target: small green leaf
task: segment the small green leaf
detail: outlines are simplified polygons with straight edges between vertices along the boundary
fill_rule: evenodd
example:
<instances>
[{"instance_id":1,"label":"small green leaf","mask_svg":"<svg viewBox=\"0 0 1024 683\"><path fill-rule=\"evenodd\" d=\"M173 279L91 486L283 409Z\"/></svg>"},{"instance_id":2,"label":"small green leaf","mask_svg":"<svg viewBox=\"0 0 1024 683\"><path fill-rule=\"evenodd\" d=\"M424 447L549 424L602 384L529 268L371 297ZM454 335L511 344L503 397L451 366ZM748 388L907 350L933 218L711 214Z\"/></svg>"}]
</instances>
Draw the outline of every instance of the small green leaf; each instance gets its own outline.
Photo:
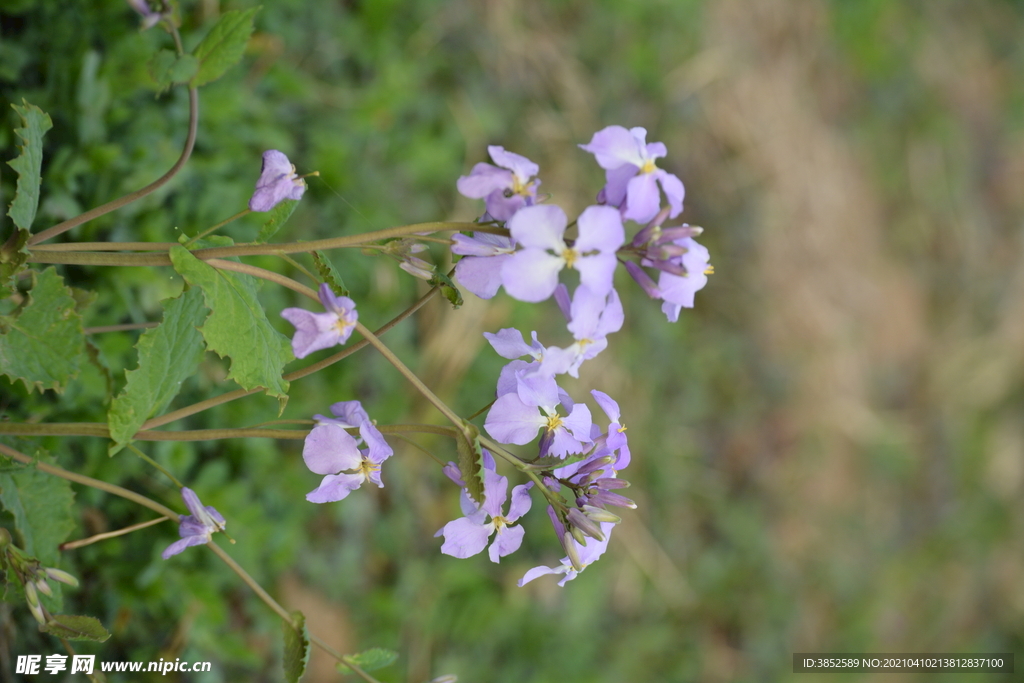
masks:
<instances>
[{"instance_id":1,"label":"small green leaf","mask_svg":"<svg viewBox=\"0 0 1024 683\"><path fill-rule=\"evenodd\" d=\"M155 415L163 412L179 392L182 382L196 372L205 352L205 344L198 328L208 316L201 289L193 288L174 299L163 302L164 316L160 325L143 333L138 340L138 368L126 373L127 382L121 393L113 400L108 416L110 436L114 442L109 449L110 456L117 453L128 443L146 420Z\"/></svg>"},{"instance_id":2,"label":"small green leaf","mask_svg":"<svg viewBox=\"0 0 1024 683\"><path fill-rule=\"evenodd\" d=\"M199 69L199 60L193 55L189 54L179 55L170 50L164 49L155 54L149 63L149 73L160 88L165 89L174 84L185 83L195 76Z\"/></svg>"},{"instance_id":3,"label":"small green leaf","mask_svg":"<svg viewBox=\"0 0 1024 683\"><path fill-rule=\"evenodd\" d=\"M21 138L20 155L7 163L18 173L16 194L7 214L20 229L29 230L35 217L39 202L41 178L42 148L42 136L53 126L49 116L39 108L23 100L23 106L12 105L22 121L24 127L15 129L16 135Z\"/></svg>"},{"instance_id":4,"label":"small green leaf","mask_svg":"<svg viewBox=\"0 0 1024 683\"><path fill-rule=\"evenodd\" d=\"M286 681L290 683L297 683L305 671L308 664L310 652L310 645L304 616L300 611L296 611L291 614L300 627L297 631L290 623L283 622L284 638L284 655L283 659Z\"/></svg>"},{"instance_id":5,"label":"small green leaf","mask_svg":"<svg viewBox=\"0 0 1024 683\"><path fill-rule=\"evenodd\" d=\"M379 669L388 666L393 663L398 659L398 654L394 651L382 648L373 648L357 654L347 656L352 663L367 672ZM338 663L337 668L338 672L342 674L350 674L354 672L343 663Z\"/></svg>"},{"instance_id":6,"label":"small green leaf","mask_svg":"<svg viewBox=\"0 0 1024 683\"><path fill-rule=\"evenodd\" d=\"M195 88L220 78L227 70L241 59L253 29L253 18L260 8L256 7L248 10L233 10L224 13L206 36L192 53L199 62L198 71L192 79L190 85Z\"/></svg>"},{"instance_id":7,"label":"small green leaf","mask_svg":"<svg viewBox=\"0 0 1024 683\"><path fill-rule=\"evenodd\" d=\"M275 235L278 230L284 225L294 212L299 202L297 200L285 199L280 202L268 212L268 219L260 229L257 237L255 241L256 244L261 244L266 242Z\"/></svg>"},{"instance_id":8,"label":"small green leaf","mask_svg":"<svg viewBox=\"0 0 1024 683\"><path fill-rule=\"evenodd\" d=\"M186 248L176 245L170 251L170 258L176 270L189 284L202 290L206 305L212 311L200 330L209 348L220 355L232 359L228 376L246 390L262 388L270 395L279 398L282 411L287 400L288 382L282 378L284 366L293 359L290 340L272 327L257 297L257 289L255 279L245 274L215 269L194 256Z\"/></svg>"},{"instance_id":9,"label":"small green leaf","mask_svg":"<svg viewBox=\"0 0 1024 683\"><path fill-rule=\"evenodd\" d=\"M96 618L90 616L76 615L55 615L44 625L40 626L39 631L69 640L103 642L109 639L111 635Z\"/></svg>"},{"instance_id":10,"label":"small green leaf","mask_svg":"<svg viewBox=\"0 0 1024 683\"><path fill-rule=\"evenodd\" d=\"M33 273L34 285L29 294L29 300L16 319L5 320L10 329L0 336L0 373L7 375L12 381L21 380L30 391L35 387L42 393L46 388L62 392L68 381L77 376L84 347L84 337L80 315L76 311L76 301L53 267L38 273Z\"/></svg>"},{"instance_id":11,"label":"small green leaf","mask_svg":"<svg viewBox=\"0 0 1024 683\"><path fill-rule=\"evenodd\" d=\"M440 287L442 294L452 305L454 309L460 308L464 302L461 293L450 278L439 270L435 270L433 277L428 281L430 285Z\"/></svg>"},{"instance_id":12,"label":"small green leaf","mask_svg":"<svg viewBox=\"0 0 1024 683\"><path fill-rule=\"evenodd\" d=\"M349 292L344 283L340 275L327 256L321 251L313 251L312 254L316 270L323 282L327 283L336 296L348 296Z\"/></svg>"},{"instance_id":13,"label":"small green leaf","mask_svg":"<svg viewBox=\"0 0 1024 683\"><path fill-rule=\"evenodd\" d=\"M59 545L65 541L75 526L72 511L74 494L68 481L39 471L33 466L27 466L17 471L7 470L0 473L0 506L12 515L20 546L26 554L37 558L45 567L56 567L60 564ZM50 585L54 594L52 599L42 596L43 602L55 609L61 609L61 588L55 582ZM39 450L36 455L38 460L48 461L45 451Z\"/></svg>"},{"instance_id":14,"label":"small green leaf","mask_svg":"<svg viewBox=\"0 0 1024 683\"><path fill-rule=\"evenodd\" d=\"M464 423L465 432L460 432L457 438L458 465L470 497L475 501L483 503L483 496L482 452L479 440L479 430L473 425L469 423Z\"/></svg>"}]
</instances>

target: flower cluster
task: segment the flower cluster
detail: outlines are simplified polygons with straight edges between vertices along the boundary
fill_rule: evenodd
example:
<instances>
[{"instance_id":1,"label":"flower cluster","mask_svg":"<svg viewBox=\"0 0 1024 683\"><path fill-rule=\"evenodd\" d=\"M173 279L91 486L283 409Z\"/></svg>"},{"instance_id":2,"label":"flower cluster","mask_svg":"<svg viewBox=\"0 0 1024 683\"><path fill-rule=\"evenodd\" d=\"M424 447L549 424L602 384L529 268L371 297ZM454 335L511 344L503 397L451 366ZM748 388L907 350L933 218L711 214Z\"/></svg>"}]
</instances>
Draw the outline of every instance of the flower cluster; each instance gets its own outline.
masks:
<instances>
[{"instance_id":1,"label":"flower cluster","mask_svg":"<svg viewBox=\"0 0 1024 683\"><path fill-rule=\"evenodd\" d=\"M647 143L645 129L610 126L595 134L589 144L581 145L607 173L595 204L584 209L572 224L561 207L538 200L538 165L497 145L487 148L494 164L480 163L456 184L463 196L486 201L477 232L452 235L452 253L460 257L454 273L462 285L482 298L492 298L503 288L513 299L538 303L554 297L573 341L564 346L542 344L535 331L528 343L520 330L509 328L483 334L497 354L509 361L502 369L482 427L490 438L474 466L474 487L453 462L443 470L460 488L461 516L440 528L442 554L465 559L486 549L493 563L518 550L524 538L523 518L531 508L531 491L537 487L548 501L547 514L565 555L556 566L537 566L521 577L520 586L546 574L558 574L562 586L603 555L620 515L613 510L636 508L635 503L620 492L630 484L620 476L632 461L618 402L595 388L589 395L608 419L597 424L589 406L573 399L559 383L561 375L579 376L582 365L608 347L608 337L623 328L625 310L613 283L619 262L648 295L661 301L666 318L676 322L682 308L689 308L711 272L708 250L694 240L703 230L686 224L670 228L662 224L683 211L684 188L679 178L655 165L668 151L662 143ZM319 415L303 446L306 467L325 478L306 499L317 504L342 500L368 480L381 487L380 467L393 451L357 400L332 405L333 418ZM293 348L297 358L346 341L357 318L353 301L334 295L325 284L319 292L327 314L288 308L281 314L296 327ZM404 239L386 247L412 273L432 271L412 256L421 247ZM532 476L532 481L509 488L509 479L498 472L495 456ZM505 446L525 446L537 442L533 457L513 455ZM280 173L264 185L284 188L291 175ZM579 275L573 290L561 279L569 270ZM640 226L627 237L630 222Z\"/></svg>"}]
</instances>

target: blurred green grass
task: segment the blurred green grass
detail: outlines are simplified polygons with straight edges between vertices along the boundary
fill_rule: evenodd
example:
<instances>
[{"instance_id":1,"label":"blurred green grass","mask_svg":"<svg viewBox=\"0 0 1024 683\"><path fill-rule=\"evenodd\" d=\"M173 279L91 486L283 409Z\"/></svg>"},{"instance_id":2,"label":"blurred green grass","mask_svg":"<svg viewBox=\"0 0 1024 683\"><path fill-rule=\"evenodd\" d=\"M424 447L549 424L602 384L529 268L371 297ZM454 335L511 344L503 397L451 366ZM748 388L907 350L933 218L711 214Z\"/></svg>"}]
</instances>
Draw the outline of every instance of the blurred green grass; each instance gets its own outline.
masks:
<instances>
[{"instance_id":1,"label":"blurred green grass","mask_svg":"<svg viewBox=\"0 0 1024 683\"><path fill-rule=\"evenodd\" d=\"M563 590L542 579L520 590L514 583L526 569L560 557L540 506L530 514L525 547L500 564L440 556L432 533L456 513L455 492L421 453L402 448L386 474L387 488L321 508L302 500L315 483L293 443L162 444L149 449L229 518L233 555L288 604L311 604L310 624L349 649L385 645L403 656L381 680L418 682L449 672L466 681L811 681L791 674L791 652L1021 652L1024 324L1024 271L1020 255L1024 145L1020 3L738 0L349 2L278 1L264 6L245 63L203 91L197 154L172 186L128 209L75 229L73 239L170 240L223 219L247 201L264 148L285 149L303 172L321 171L281 239L312 239L419 221L472 218L481 208L455 194L453 182L498 143L538 161L546 192L570 213L585 208L602 182L599 168L576 146L605 124L641 125L670 148L664 165L687 184L686 221L703 226L717 274L675 326L624 277L620 281L629 323L570 391L597 386L620 400L635 456L629 475L640 508L613 537L608 555ZM69 10L64 2L23 0L0 8L2 105L25 97L51 114L41 221L55 221L142 185L174 162L187 114L183 93L154 94L144 63L167 39L156 31L139 34L127 4L113 0ZM78 609L101 617L115 637L93 650L106 659L176 658L217 661L215 680L277 680L278 625L232 576L198 551L166 564L157 556L174 531L162 528L69 553L69 567L84 578ZM560 339L553 308L520 307L503 298L453 312L440 305L391 332L388 342L464 413L486 402L500 364L479 333L512 325ZM437 419L376 356L297 382L285 418L307 418L335 401L358 397L382 420ZM181 282L163 270L63 268L70 282L102 292L86 324L150 320ZM383 259L332 253L368 322L381 323L411 300L418 284ZM2 410L13 419L102 420L103 379L88 368L63 398L31 396L1 380ZM102 443L48 443L64 464L174 502L170 488L125 455L108 461ZM138 509L80 490L81 536L139 521ZM254 397L187 419L182 426L244 426L276 417L272 400ZM0 615L19 652L53 652L17 608ZM207 0L182 6L187 44L224 9L250 5ZM211 359L174 404L183 405L215 391L224 369ZM130 335L105 335L97 341L115 371L133 365ZM290 293L265 287L263 301L271 312L293 303ZM226 230L237 239L251 239L260 222L252 217ZM9 124L0 128L0 146L14 156ZM990 673L957 680L1011 680ZM423 442L444 457L446 444Z\"/></svg>"}]
</instances>

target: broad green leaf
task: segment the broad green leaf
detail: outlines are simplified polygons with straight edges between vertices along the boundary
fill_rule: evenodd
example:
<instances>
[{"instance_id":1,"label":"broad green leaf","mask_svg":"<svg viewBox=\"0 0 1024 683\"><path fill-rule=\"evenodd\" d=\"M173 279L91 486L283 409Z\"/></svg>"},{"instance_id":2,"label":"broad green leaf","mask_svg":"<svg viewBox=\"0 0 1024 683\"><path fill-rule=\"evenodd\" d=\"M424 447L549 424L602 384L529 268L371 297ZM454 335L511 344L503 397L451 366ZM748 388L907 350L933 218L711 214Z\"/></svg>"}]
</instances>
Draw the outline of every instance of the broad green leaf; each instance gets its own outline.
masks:
<instances>
[{"instance_id":1,"label":"broad green leaf","mask_svg":"<svg viewBox=\"0 0 1024 683\"><path fill-rule=\"evenodd\" d=\"M290 341L271 326L257 297L256 281L250 276L229 271L219 271L193 256L187 249L176 245L170 250L170 257L175 268L189 284L202 290L206 305L212 311L200 330L209 348L221 356L230 358L231 363L228 377L247 390L262 388L270 395L280 399L282 411L287 399L288 382L282 378L284 366L293 359Z\"/></svg>"},{"instance_id":2,"label":"broad green leaf","mask_svg":"<svg viewBox=\"0 0 1024 683\"><path fill-rule=\"evenodd\" d=\"M155 415L163 412L179 392L182 382L196 372L205 352L205 344L198 328L207 317L208 311L204 303L202 291L194 287L176 298L163 302L164 314L160 325L143 333L137 342L138 368L126 373L127 382L121 393L113 400L108 416L110 436L114 442L109 449L110 456L117 453L128 443L146 420Z\"/></svg>"},{"instance_id":3,"label":"broad green leaf","mask_svg":"<svg viewBox=\"0 0 1024 683\"><path fill-rule=\"evenodd\" d=\"M294 212L299 203L297 200L285 199L280 202L268 212L268 219L260 229L257 237L255 241L256 244L261 244L266 242L275 235L280 228L284 225Z\"/></svg>"},{"instance_id":4,"label":"broad green leaf","mask_svg":"<svg viewBox=\"0 0 1024 683\"><path fill-rule=\"evenodd\" d=\"M312 254L315 266L318 273L324 282L328 284L333 292L337 296L348 296L349 292L344 283L340 275L327 256L322 251L313 251Z\"/></svg>"},{"instance_id":5,"label":"broad green leaf","mask_svg":"<svg viewBox=\"0 0 1024 683\"><path fill-rule=\"evenodd\" d=\"M352 663L367 672L379 669L394 663L398 659L398 654L394 651L382 648L373 648L363 652L348 656ZM352 669L340 662L337 666L338 673L349 674L353 673Z\"/></svg>"},{"instance_id":6,"label":"broad green leaf","mask_svg":"<svg viewBox=\"0 0 1024 683\"><path fill-rule=\"evenodd\" d=\"M429 285L440 287L442 294L452 305L454 309L460 308L464 302L461 293L450 278L445 274L439 271L435 271L433 276L429 281Z\"/></svg>"},{"instance_id":7,"label":"broad green leaf","mask_svg":"<svg viewBox=\"0 0 1024 683\"><path fill-rule=\"evenodd\" d=\"M210 32L192 52L199 63L198 71L189 83L193 87L198 87L220 78L227 70L241 59L253 29L253 18L260 8L256 7L248 10L233 10L224 13L213 27Z\"/></svg>"},{"instance_id":8,"label":"broad green leaf","mask_svg":"<svg viewBox=\"0 0 1024 683\"><path fill-rule=\"evenodd\" d=\"M35 557L46 567L57 567L59 563L59 545L65 541L75 526L72 511L74 494L68 481L39 471L32 465L16 471L6 470L0 474L0 506L12 515L20 546L26 554ZM39 596L49 609L61 609L61 591L58 582L50 582L54 594L52 598L43 595ZM40 450L37 454L38 459L47 460L45 452Z\"/></svg>"},{"instance_id":9,"label":"broad green leaf","mask_svg":"<svg viewBox=\"0 0 1024 683\"><path fill-rule=\"evenodd\" d=\"M15 196L7 214L20 229L29 230L35 217L39 201L40 191L43 135L53 126L50 117L39 108L23 100L23 106L12 105L22 121L24 127L15 129L16 135L21 138L20 155L7 163L18 173L17 189Z\"/></svg>"},{"instance_id":10,"label":"broad green leaf","mask_svg":"<svg viewBox=\"0 0 1024 683\"><path fill-rule=\"evenodd\" d=\"M464 423L465 432L460 432L456 439L458 456L458 464L463 480L466 484L467 492L474 501L483 502L482 450L479 441L479 430L473 425L469 423Z\"/></svg>"},{"instance_id":11,"label":"broad green leaf","mask_svg":"<svg viewBox=\"0 0 1024 683\"><path fill-rule=\"evenodd\" d=\"M31 392L34 387L40 390L51 389L62 392L68 381L77 376L84 347L84 338L80 316L76 311L76 301L53 267L38 273L33 273L34 285L29 294L29 302L15 319L5 319L6 334L0 334L0 373L7 375L12 381L21 380Z\"/></svg>"},{"instance_id":12,"label":"broad green leaf","mask_svg":"<svg viewBox=\"0 0 1024 683\"><path fill-rule=\"evenodd\" d=\"M40 626L40 631L69 640L103 642L110 638L111 634L103 627L100 621L93 617L80 615L53 615L46 625Z\"/></svg>"},{"instance_id":13,"label":"broad green leaf","mask_svg":"<svg viewBox=\"0 0 1024 683\"><path fill-rule=\"evenodd\" d=\"M284 655L283 660L286 682L291 683L297 683L305 671L308 664L310 652L310 645L304 616L300 611L292 612L293 619L299 624L299 631L286 622L283 623L284 637Z\"/></svg>"},{"instance_id":14,"label":"broad green leaf","mask_svg":"<svg viewBox=\"0 0 1024 683\"><path fill-rule=\"evenodd\" d=\"M193 54L178 55L173 51L165 49L157 52L149 62L149 73L160 88L165 89L174 84L185 83L195 76L199 68L199 61Z\"/></svg>"}]
</instances>

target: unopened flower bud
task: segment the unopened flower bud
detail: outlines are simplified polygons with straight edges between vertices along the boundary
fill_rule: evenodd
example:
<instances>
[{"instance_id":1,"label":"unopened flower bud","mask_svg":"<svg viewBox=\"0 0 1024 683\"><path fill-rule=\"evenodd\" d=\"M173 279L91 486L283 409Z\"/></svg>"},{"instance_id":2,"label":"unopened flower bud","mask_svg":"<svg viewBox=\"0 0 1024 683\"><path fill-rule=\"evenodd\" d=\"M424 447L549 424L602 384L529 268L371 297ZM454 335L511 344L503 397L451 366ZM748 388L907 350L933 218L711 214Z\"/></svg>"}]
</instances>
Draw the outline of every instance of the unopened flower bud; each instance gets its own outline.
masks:
<instances>
[{"instance_id":1,"label":"unopened flower bud","mask_svg":"<svg viewBox=\"0 0 1024 683\"><path fill-rule=\"evenodd\" d=\"M35 585L31 582L26 582L24 586L24 590L28 606L35 619L41 624L46 624L45 616L39 601Z\"/></svg>"},{"instance_id":2,"label":"unopened flower bud","mask_svg":"<svg viewBox=\"0 0 1024 683\"><path fill-rule=\"evenodd\" d=\"M590 504L595 504L601 506L613 505L621 507L626 507L635 510L637 506L635 502L625 497L610 491L603 490L599 490L591 496Z\"/></svg>"},{"instance_id":3,"label":"unopened flower bud","mask_svg":"<svg viewBox=\"0 0 1024 683\"><path fill-rule=\"evenodd\" d=\"M598 524L578 509L575 508L569 511L567 518L568 522L574 527L578 528L585 534L601 542L605 541L605 537Z\"/></svg>"},{"instance_id":4,"label":"unopened flower bud","mask_svg":"<svg viewBox=\"0 0 1024 683\"><path fill-rule=\"evenodd\" d=\"M44 595L51 596L53 595L53 591L47 582L45 578L41 577L33 582L39 592L43 593Z\"/></svg>"},{"instance_id":5,"label":"unopened flower bud","mask_svg":"<svg viewBox=\"0 0 1024 683\"><path fill-rule=\"evenodd\" d=\"M407 257L407 259L402 261L399 265L399 267L414 276L425 280L429 280L433 277L434 271L434 266L417 257Z\"/></svg>"},{"instance_id":6,"label":"unopened flower bud","mask_svg":"<svg viewBox=\"0 0 1024 683\"><path fill-rule=\"evenodd\" d=\"M611 464L617 459L612 454L593 460L580 467L576 474L587 474L598 471Z\"/></svg>"},{"instance_id":7,"label":"unopened flower bud","mask_svg":"<svg viewBox=\"0 0 1024 683\"><path fill-rule=\"evenodd\" d=\"M644 290L652 299L660 299L662 294L653 280L639 265L632 261L626 261L624 265L630 275Z\"/></svg>"},{"instance_id":8,"label":"unopened flower bud","mask_svg":"<svg viewBox=\"0 0 1024 683\"><path fill-rule=\"evenodd\" d=\"M682 264L674 261L660 260L656 260L654 261L645 261L644 265L681 277L687 277L688 272Z\"/></svg>"},{"instance_id":9,"label":"unopened flower bud","mask_svg":"<svg viewBox=\"0 0 1024 683\"><path fill-rule=\"evenodd\" d=\"M632 241L632 246L641 246L651 241L656 239L660 236L662 223L668 218L670 211L670 207L663 207L647 225L636 234Z\"/></svg>"},{"instance_id":10,"label":"unopened flower bud","mask_svg":"<svg viewBox=\"0 0 1024 683\"><path fill-rule=\"evenodd\" d=\"M628 488L631 484L625 480L617 478L604 478L596 481L595 484L597 488L605 490Z\"/></svg>"},{"instance_id":11,"label":"unopened flower bud","mask_svg":"<svg viewBox=\"0 0 1024 683\"><path fill-rule=\"evenodd\" d=\"M573 538L570 532L566 532L563 537L562 541L568 557L574 569L578 572L584 570L581 562L575 545L573 542Z\"/></svg>"},{"instance_id":12,"label":"unopened flower bud","mask_svg":"<svg viewBox=\"0 0 1024 683\"><path fill-rule=\"evenodd\" d=\"M0 549L12 542L12 538L8 530L5 528L0 527Z\"/></svg>"},{"instance_id":13,"label":"unopened flower bud","mask_svg":"<svg viewBox=\"0 0 1024 683\"><path fill-rule=\"evenodd\" d=\"M73 587L78 587L79 583L78 579L67 572L53 568L45 568L44 572L49 578Z\"/></svg>"},{"instance_id":14,"label":"unopened flower bud","mask_svg":"<svg viewBox=\"0 0 1024 683\"><path fill-rule=\"evenodd\" d=\"M449 675L445 675L431 680L430 683L457 683L458 679L456 675L451 674Z\"/></svg>"},{"instance_id":15,"label":"unopened flower bud","mask_svg":"<svg viewBox=\"0 0 1024 683\"><path fill-rule=\"evenodd\" d=\"M698 226L692 226L684 224L684 225L672 228L662 228L659 235L655 241L656 245L680 239L697 237L703 233L703 228Z\"/></svg>"},{"instance_id":16,"label":"unopened flower bud","mask_svg":"<svg viewBox=\"0 0 1024 683\"><path fill-rule=\"evenodd\" d=\"M586 545L586 536L579 527L574 525L570 525L567 532L575 541L582 545Z\"/></svg>"},{"instance_id":17,"label":"unopened flower bud","mask_svg":"<svg viewBox=\"0 0 1024 683\"><path fill-rule=\"evenodd\" d=\"M604 522L617 523L621 522L621 518L614 514L602 508L595 507L590 505L584 505L582 508L586 516L590 519L599 523Z\"/></svg>"}]
</instances>

